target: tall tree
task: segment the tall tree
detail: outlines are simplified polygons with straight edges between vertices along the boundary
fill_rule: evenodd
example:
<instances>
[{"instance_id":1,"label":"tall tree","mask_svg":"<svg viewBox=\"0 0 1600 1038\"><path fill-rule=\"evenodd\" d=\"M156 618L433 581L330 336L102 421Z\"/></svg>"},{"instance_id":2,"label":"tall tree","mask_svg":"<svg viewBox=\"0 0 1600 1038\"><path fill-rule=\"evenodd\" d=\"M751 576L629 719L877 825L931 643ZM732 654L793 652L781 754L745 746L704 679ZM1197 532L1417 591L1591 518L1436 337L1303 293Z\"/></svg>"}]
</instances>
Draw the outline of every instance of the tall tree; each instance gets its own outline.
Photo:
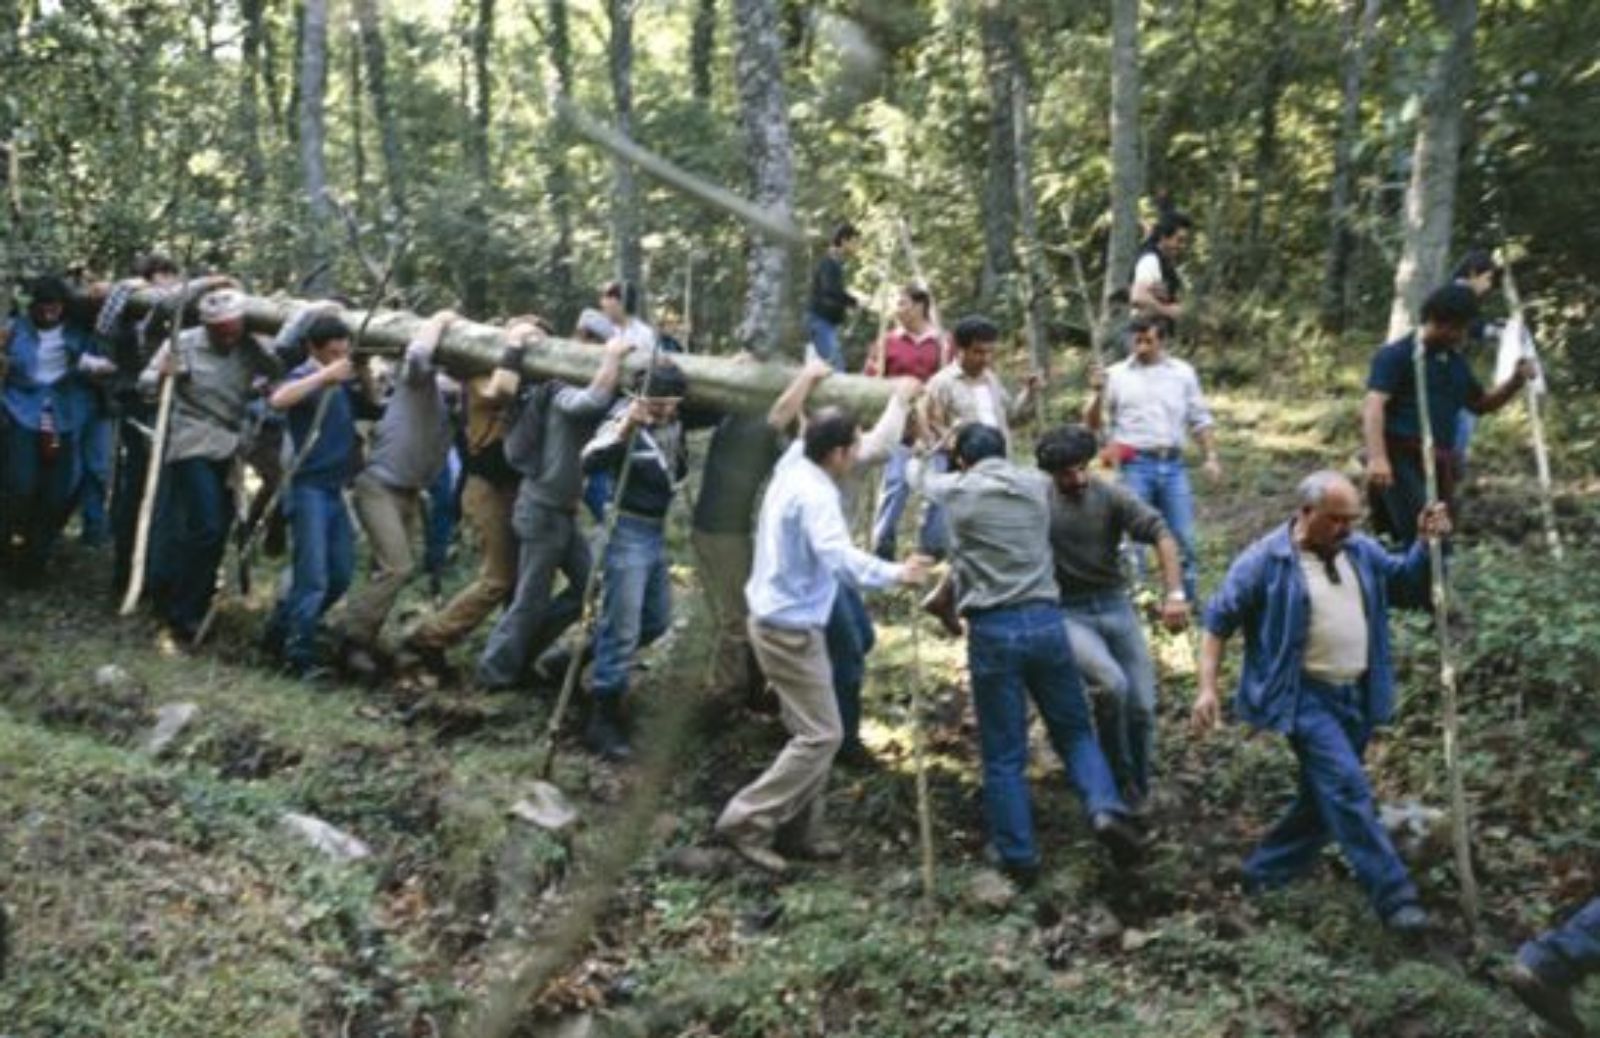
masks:
<instances>
[{"instance_id":1,"label":"tall tree","mask_svg":"<svg viewBox=\"0 0 1600 1038\"><path fill-rule=\"evenodd\" d=\"M639 224L640 200L636 174L631 164L617 156L613 161L612 224L617 276L641 289L641 306L643 263ZM610 28L608 46L609 68L617 130L628 138L633 138L633 93L632 80L634 53L633 30L636 0L607 0Z\"/></svg>"},{"instance_id":2,"label":"tall tree","mask_svg":"<svg viewBox=\"0 0 1600 1038\"><path fill-rule=\"evenodd\" d=\"M690 66L693 98L702 102L709 102L713 92L713 70L717 17L716 0L695 0L691 27Z\"/></svg>"},{"instance_id":3,"label":"tall tree","mask_svg":"<svg viewBox=\"0 0 1600 1038\"><path fill-rule=\"evenodd\" d=\"M1346 291L1355 241L1351 218L1354 156L1360 132L1360 112L1363 77L1382 4L1380 0L1343 0L1341 7L1341 102L1339 130L1335 142L1333 170L1329 193L1329 237L1319 307L1323 325L1331 330L1342 330L1348 309Z\"/></svg>"},{"instance_id":4,"label":"tall tree","mask_svg":"<svg viewBox=\"0 0 1600 1038\"><path fill-rule=\"evenodd\" d=\"M1284 31L1292 25L1288 0L1272 0L1268 24L1272 29L1273 49L1262 76L1260 100L1257 111L1257 131L1252 194L1246 235L1249 272L1255 278L1275 279L1281 275L1281 265L1270 262L1274 251L1264 239L1266 201L1273 191L1278 164L1279 107L1290 72L1292 40Z\"/></svg>"},{"instance_id":5,"label":"tall tree","mask_svg":"<svg viewBox=\"0 0 1600 1038\"><path fill-rule=\"evenodd\" d=\"M1020 32L1015 16L1001 0L986 0L978 12L984 73L988 86L990 103L984 198L984 263L980 283L980 296L986 306L991 304L1001 289L1001 281L1014 272L1014 246L1017 230L1017 168L1014 89L1021 58Z\"/></svg>"},{"instance_id":6,"label":"tall tree","mask_svg":"<svg viewBox=\"0 0 1600 1038\"><path fill-rule=\"evenodd\" d=\"M1111 103L1110 109L1111 171L1111 220L1101 312L1108 326L1102 329L1102 335L1125 308L1112 302L1114 294L1127 287L1139 241L1139 200L1143 191L1143 170L1139 132L1141 93L1138 24L1139 0L1112 0Z\"/></svg>"},{"instance_id":7,"label":"tall tree","mask_svg":"<svg viewBox=\"0 0 1600 1038\"><path fill-rule=\"evenodd\" d=\"M793 212L794 177L791 134L783 81L783 48L777 0L734 0L736 82L752 177L754 201L786 217ZM736 339L761 357L775 356L784 340L798 342L798 314L790 294L791 257L786 244L755 238L751 243L747 264L747 295Z\"/></svg>"},{"instance_id":8,"label":"tall tree","mask_svg":"<svg viewBox=\"0 0 1600 1038\"><path fill-rule=\"evenodd\" d=\"M309 292L324 292L332 282L329 232L332 210L329 198L325 154L325 97L328 31L327 0L304 0L299 59L298 89L299 109L298 113L299 147L304 188L310 214L307 256L309 265L304 284Z\"/></svg>"},{"instance_id":9,"label":"tall tree","mask_svg":"<svg viewBox=\"0 0 1600 1038\"><path fill-rule=\"evenodd\" d=\"M367 92L378 129L385 170L385 180L390 207L397 218L403 218L408 211L406 172L398 125L388 88L386 48L377 0L355 0L355 11L365 65Z\"/></svg>"},{"instance_id":10,"label":"tall tree","mask_svg":"<svg viewBox=\"0 0 1600 1038\"><path fill-rule=\"evenodd\" d=\"M576 320L578 308L573 273L573 176L568 162L569 136L563 119L550 119L547 130L546 175L546 194L555 226L555 239L550 260L551 296L554 304L551 315L563 330ZM546 0L546 35L550 58L560 95L570 98L573 90L573 65L567 0Z\"/></svg>"},{"instance_id":11,"label":"tall tree","mask_svg":"<svg viewBox=\"0 0 1600 1038\"><path fill-rule=\"evenodd\" d=\"M1432 0L1432 6L1445 36L1443 47L1432 60L1422 100L1410 180L1406 191L1404 247L1395 274L1389 336L1394 339L1413 324L1425 295L1442 280L1448 264L1462 136L1462 110L1471 83L1478 0Z\"/></svg>"},{"instance_id":12,"label":"tall tree","mask_svg":"<svg viewBox=\"0 0 1600 1038\"><path fill-rule=\"evenodd\" d=\"M1032 179L1032 131L1028 108L1029 100L1028 70L1025 61L1025 53L1019 50L1013 69L1013 124L1015 139L1015 185L1020 231L1018 242L1021 253L1024 288L1025 324L1033 370L1043 375L1049 374L1050 366L1045 313L1045 283L1043 278L1037 214Z\"/></svg>"},{"instance_id":13,"label":"tall tree","mask_svg":"<svg viewBox=\"0 0 1600 1038\"><path fill-rule=\"evenodd\" d=\"M251 203L259 202L265 187L265 163L261 142L259 91L263 29L263 0L241 0L242 30L241 34L240 105L240 130L243 146L247 191Z\"/></svg>"},{"instance_id":14,"label":"tall tree","mask_svg":"<svg viewBox=\"0 0 1600 1038\"><path fill-rule=\"evenodd\" d=\"M490 134L492 91L491 55L494 32L495 0L476 0L471 40L473 103L467 144L469 163L473 181L472 198L467 210L467 258L462 301L469 315L482 319L488 308L488 267L489 203L492 190L492 173L490 151Z\"/></svg>"}]
</instances>

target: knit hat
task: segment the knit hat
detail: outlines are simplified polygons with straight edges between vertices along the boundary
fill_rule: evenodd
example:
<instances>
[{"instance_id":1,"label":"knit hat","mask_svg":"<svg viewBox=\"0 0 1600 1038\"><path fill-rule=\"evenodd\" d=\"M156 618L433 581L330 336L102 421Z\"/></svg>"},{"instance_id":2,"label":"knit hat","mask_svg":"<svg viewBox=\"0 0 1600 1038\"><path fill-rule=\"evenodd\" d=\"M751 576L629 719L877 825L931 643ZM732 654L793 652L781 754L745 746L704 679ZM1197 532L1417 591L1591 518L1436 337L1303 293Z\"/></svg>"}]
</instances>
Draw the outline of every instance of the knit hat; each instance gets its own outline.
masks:
<instances>
[{"instance_id":1,"label":"knit hat","mask_svg":"<svg viewBox=\"0 0 1600 1038\"><path fill-rule=\"evenodd\" d=\"M199 313L202 324L217 324L241 318L245 315L245 296L241 293L230 288L210 293L203 297L199 304Z\"/></svg>"}]
</instances>

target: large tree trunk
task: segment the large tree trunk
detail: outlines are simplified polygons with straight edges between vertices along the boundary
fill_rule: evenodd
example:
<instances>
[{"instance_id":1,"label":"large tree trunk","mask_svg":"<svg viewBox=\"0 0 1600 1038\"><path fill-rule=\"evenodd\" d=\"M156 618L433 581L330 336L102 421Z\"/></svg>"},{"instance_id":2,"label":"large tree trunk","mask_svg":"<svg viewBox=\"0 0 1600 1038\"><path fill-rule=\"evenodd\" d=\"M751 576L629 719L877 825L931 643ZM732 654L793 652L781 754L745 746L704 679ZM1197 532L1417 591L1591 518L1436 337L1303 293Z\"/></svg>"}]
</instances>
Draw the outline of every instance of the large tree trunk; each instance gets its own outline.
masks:
<instances>
[{"instance_id":1,"label":"large tree trunk","mask_svg":"<svg viewBox=\"0 0 1600 1038\"><path fill-rule=\"evenodd\" d=\"M775 0L735 0L735 67L740 110L752 175L754 202L787 219L792 214L794 185L792 145L783 80L783 46ZM791 255L786 245L756 236L751 239L747 267L747 291L744 310L735 338L762 358L777 356L784 341L800 342L798 310L792 304Z\"/></svg>"},{"instance_id":2,"label":"large tree trunk","mask_svg":"<svg viewBox=\"0 0 1600 1038\"><path fill-rule=\"evenodd\" d=\"M259 87L261 76L261 52L263 32L263 0L241 0L242 33L240 42L241 54L240 87L240 132L243 145L247 198L253 205L261 202L266 180L265 161L261 145Z\"/></svg>"},{"instance_id":3,"label":"large tree trunk","mask_svg":"<svg viewBox=\"0 0 1600 1038\"><path fill-rule=\"evenodd\" d=\"M556 321L559 328L570 328L575 321L581 305L575 289L573 273L573 251L574 233L572 173L567 158L571 140L565 119L550 118L546 134L546 193L555 226L555 240L550 261L550 297L554 303L549 316ZM560 94L570 99L573 89L573 71L568 9L566 0L547 0L547 39L550 57Z\"/></svg>"},{"instance_id":4,"label":"large tree trunk","mask_svg":"<svg viewBox=\"0 0 1600 1038\"><path fill-rule=\"evenodd\" d=\"M1015 16L996 0L988 0L979 12L984 74L988 85L990 103L984 198L984 262L980 287L981 305L992 308L1004 281L1016 269L1013 260L1017 228L1016 149L1013 90L1020 58L1020 38Z\"/></svg>"},{"instance_id":5,"label":"large tree trunk","mask_svg":"<svg viewBox=\"0 0 1600 1038\"><path fill-rule=\"evenodd\" d=\"M756 363L706 354L676 354L671 359L685 374L689 384L688 401L711 408L762 414L797 373L792 363ZM436 355L439 365L456 377L465 378L494 371L508 343L501 328L466 320L451 323L442 337ZM559 338L546 338L528 346L522 370L528 378L558 378L574 384L587 384L602 363L601 349ZM368 322L365 310L334 310L352 328L362 328L363 352L384 355L400 354L424 324L424 318L409 312L378 310ZM848 406L864 416L877 414L887 402L892 387L883 379L841 374L828 377L814 389L810 398L818 406ZM270 335L278 331L302 303L279 297L247 296L246 325L253 332ZM170 298L151 288L133 292L126 313L137 318L157 306L170 305ZM648 363L648 353L636 350L627 363L635 371ZM99 303L85 295L80 300L86 307ZM740 4L767 3L771 0L738 0Z\"/></svg>"},{"instance_id":6,"label":"large tree trunk","mask_svg":"<svg viewBox=\"0 0 1600 1038\"><path fill-rule=\"evenodd\" d=\"M639 226L640 200L636 174L631 164L618 157L613 160L612 222L616 276L631 283L640 290L642 307L643 260ZM634 55L633 40L633 24L636 0L607 0L610 28L608 50L610 79L614 103L616 130L630 139L634 137L632 77Z\"/></svg>"},{"instance_id":7,"label":"large tree trunk","mask_svg":"<svg viewBox=\"0 0 1600 1038\"><path fill-rule=\"evenodd\" d=\"M298 90L299 98L299 147L304 187L310 218L307 236L307 273L303 281L306 290L319 294L326 291L332 282L329 236L332 209L327 193L327 176L325 158L325 95L327 55L327 0L306 0L299 58Z\"/></svg>"},{"instance_id":8,"label":"large tree trunk","mask_svg":"<svg viewBox=\"0 0 1600 1038\"><path fill-rule=\"evenodd\" d=\"M355 0L355 10L365 65L367 91L378 129L385 170L385 180L390 209L395 219L403 219L407 213L406 172L397 121L388 91L386 50L377 0Z\"/></svg>"},{"instance_id":9,"label":"large tree trunk","mask_svg":"<svg viewBox=\"0 0 1600 1038\"><path fill-rule=\"evenodd\" d=\"M1381 8L1381 0L1342 0L1341 115L1335 146L1329 206L1330 216L1329 241L1320 300L1322 324L1333 331L1343 330L1348 305L1346 290L1355 241L1351 219L1354 152L1360 133L1360 112L1363 76Z\"/></svg>"},{"instance_id":10,"label":"large tree trunk","mask_svg":"<svg viewBox=\"0 0 1600 1038\"><path fill-rule=\"evenodd\" d=\"M1275 281L1281 278L1282 265L1271 261L1274 250L1265 239L1265 215L1268 196L1272 193L1277 168L1279 136L1278 129L1279 107L1288 78L1292 43L1287 37L1278 39L1263 75L1258 117L1253 190L1249 212L1247 237L1248 269L1254 281ZM1273 0L1269 24L1276 35L1290 29L1291 17L1288 0ZM1270 284L1260 286L1272 290Z\"/></svg>"},{"instance_id":11,"label":"large tree trunk","mask_svg":"<svg viewBox=\"0 0 1600 1038\"><path fill-rule=\"evenodd\" d=\"M366 196L367 163L361 43L359 25L347 29L345 41L348 48L347 59L347 75L348 85L346 101L348 105L354 177L352 205L359 210L365 208Z\"/></svg>"},{"instance_id":12,"label":"large tree trunk","mask_svg":"<svg viewBox=\"0 0 1600 1038\"><path fill-rule=\"evenodd\" d=\"M709 104L713 91L713 68L715 53L715 38L717 21L716 0L695 0L691 29L690 62L691 79L693 96L698 101Z\"/></svg>"},{"instance_id":13,"label":"large tree trunk","mask_svg":"<svg viewBox=\"0 0 1600 1038\"><path fill-rule=\"evenodd\" d=\"M1028 114L1029 92L1025 54L1019 50L1013 70L1013 124L1015 136L1015 183L1020 229L1019 243L1025 282L1025 324L1033 371L1048 376L1050 365L1045 300L1045 284L1031 169L1031 128Z\"/></svg>"},{"instance_id":14,"label":"large tree trunk","mask_svg":"<svg viewBox=\"0 0 1600 1038\"><path fill-rule=\"evenodd\" d=\"M1406 192L1404 248L1395 272L1395 291L1389 325L1389 338L1395 338L1415 323L1422 301L1444 278L1450 249L1462 130L1462 111L1471 82L1478 0L1433 0L1433 7L1448 38L1443 50L1433 59L1422 104L1410 181Z\"/></svg>"},{"instance_id":15,"label":"large tree trunk","mask_svg":"<svg viewBox=\"0 0 1600 1038\"><path fill-rule=\"evenodd\" d=\"M1112 47L1110 129L1112 173L1111 178L1111 221L1101 310L1105 324L1101 329L1102 339L1126 310L1126 304L1114 302L1113 295L1128 287L1140 235L1138 204L1143 190L1143 166L1140 152L1139 119L1141 98L1138 35L1138 0L1112 0Z\"/></svg>"},{"instance_id":16,"label":"large tree trunk","mask_svg":"<svg viewBox=\"0 0 1600 1038\"><path fill-rule=\"evenodd\" d=\"M474 182L472 197L467 209L468 243L463 291L464 308L469 315L482 316L488 308L488 206L492 188L489 129L491 120L492 80L490 57L494 32L495 0L476 0L476 13L471 42L473 101L470 130L467 142L469 164Z\"/></svg>"}]
</instances>

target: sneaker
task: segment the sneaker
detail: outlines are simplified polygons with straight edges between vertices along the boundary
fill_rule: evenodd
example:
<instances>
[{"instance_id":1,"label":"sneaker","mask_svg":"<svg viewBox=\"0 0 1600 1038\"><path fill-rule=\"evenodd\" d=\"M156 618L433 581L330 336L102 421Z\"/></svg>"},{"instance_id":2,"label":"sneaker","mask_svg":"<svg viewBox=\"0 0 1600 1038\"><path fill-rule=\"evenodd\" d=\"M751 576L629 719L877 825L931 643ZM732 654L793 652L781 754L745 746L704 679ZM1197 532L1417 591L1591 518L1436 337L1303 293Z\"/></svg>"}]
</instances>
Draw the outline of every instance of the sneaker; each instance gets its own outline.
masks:
<instances>
[{"instance_id":1,"label":"sneaker","mask_svg":"<svg viewBox=\"0 0 1600 1038\"><path fill-rule=\"evenodd\" d=\"M1390 932L1403 936L1413 936L1425 932L1431 924L1426 911L1416 904L1407 904L1396 909L1384 918L1384 925Z\"/></svg>"},{"instance_id":2,"label":"sneaker","mask_svg":"<svg viewBox=\"0 0 1600 1038\"><path fill-rule=\"evenodd\" d=\"M586 747L592 752L606 760L619 763L629 762L634 755L627 739L620 700L604 699L593 704L583 737Z\"/></svg>"},{"instance_id":3,"label":"sneaker","mask_svg":"<svg viewBox=\"0 0 1600 1038\"><path fill-rule=\"evenodd\" d=\"M1121 815L1108 811L1096 813L1091 820L1091 827L1096 839L1107 848L1117 865L1131 865L1142 859L1147 848L1145 838Z\"/></svg>"},{"instance_id":4,"label":"sneaker","mask_svg":"<svg viewBox=\"0 0 1600 1038\"><path fill-rule=\"evenodd\" d=\"M1516 997L1531 1011L1567 1038L1582 1038L1589 1033L1573 1008L1571 988L1545 982L1527 965L1518 960L1507 973L1507 981Z\"/></svg>"}]
</instances>

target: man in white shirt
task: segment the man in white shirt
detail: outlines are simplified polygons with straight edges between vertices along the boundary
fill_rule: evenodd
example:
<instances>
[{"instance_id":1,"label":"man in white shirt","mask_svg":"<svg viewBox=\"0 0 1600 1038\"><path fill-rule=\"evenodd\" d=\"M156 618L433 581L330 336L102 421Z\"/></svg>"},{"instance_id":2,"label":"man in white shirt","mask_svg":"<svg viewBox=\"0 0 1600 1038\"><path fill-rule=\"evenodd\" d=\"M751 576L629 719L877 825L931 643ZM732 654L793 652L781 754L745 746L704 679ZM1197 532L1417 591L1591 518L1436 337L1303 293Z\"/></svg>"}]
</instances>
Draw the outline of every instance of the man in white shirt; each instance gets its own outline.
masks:
<instances>
[{"instance_id":1,"label":"man in white shirt","mask_svg":"<svg viewBox=\"0 0 1600 1038\"><path fill-rule=\"evenodd\" d=\"M1188 249L1192 227L1192 220L1182 212L1173 211L1162 215L1137 257L1129 293L1130 306L1134 315L1163 318L1169 325L1184 316L1184 308L1179 299L1184 284L1177 265Z\"/></svg>"},{"instance_id":2,"label":"man in white shirt","mask_svg":"<svg viewBox=\"0 0 1600 1038\"><path fill-rule=\"evenodd\" d=\"M1220 479L1221 469L1215 445L1213 419L1192 366L1166 353L1163 319L1141 316L1130 323L1131 356L1106 370L1092 369L1090 376L1092 394L1084 409L1084 423L1095 432L1109 424L1108 449L1121 468L1123 483L1162 516L1181 549L1185 600L1195 601L1198 569L1193 497L1183 454L1191 432L1204 451L1204 470L1212 481Z\"/></svg>"},{"instance_id":3,"label":"man in white shirt","mask_svg":"<svg viewBox=\"0 0 1600 1038\"><path fill-rule=\"evenodd\" d=\"M751 642L762 669L778 693L790 739L769 769L733 797L717 822L717 829L745 859L768 871L783 873L788 863L773 847L782 829L794 833L793 850L815 858L835 857L840 849L821 835L823 795L833 760L842 740L842 725L834 691L825 630L842 579L866 590L923 583L931 560L915 555L896 565L853 546L841 506L838 480L853 468L861 439L856 417L841 410L825 409L810 419L802 439L791 446L777 466L760 512L752 577L746 586Z\"/></svg>"}]
</instances>

